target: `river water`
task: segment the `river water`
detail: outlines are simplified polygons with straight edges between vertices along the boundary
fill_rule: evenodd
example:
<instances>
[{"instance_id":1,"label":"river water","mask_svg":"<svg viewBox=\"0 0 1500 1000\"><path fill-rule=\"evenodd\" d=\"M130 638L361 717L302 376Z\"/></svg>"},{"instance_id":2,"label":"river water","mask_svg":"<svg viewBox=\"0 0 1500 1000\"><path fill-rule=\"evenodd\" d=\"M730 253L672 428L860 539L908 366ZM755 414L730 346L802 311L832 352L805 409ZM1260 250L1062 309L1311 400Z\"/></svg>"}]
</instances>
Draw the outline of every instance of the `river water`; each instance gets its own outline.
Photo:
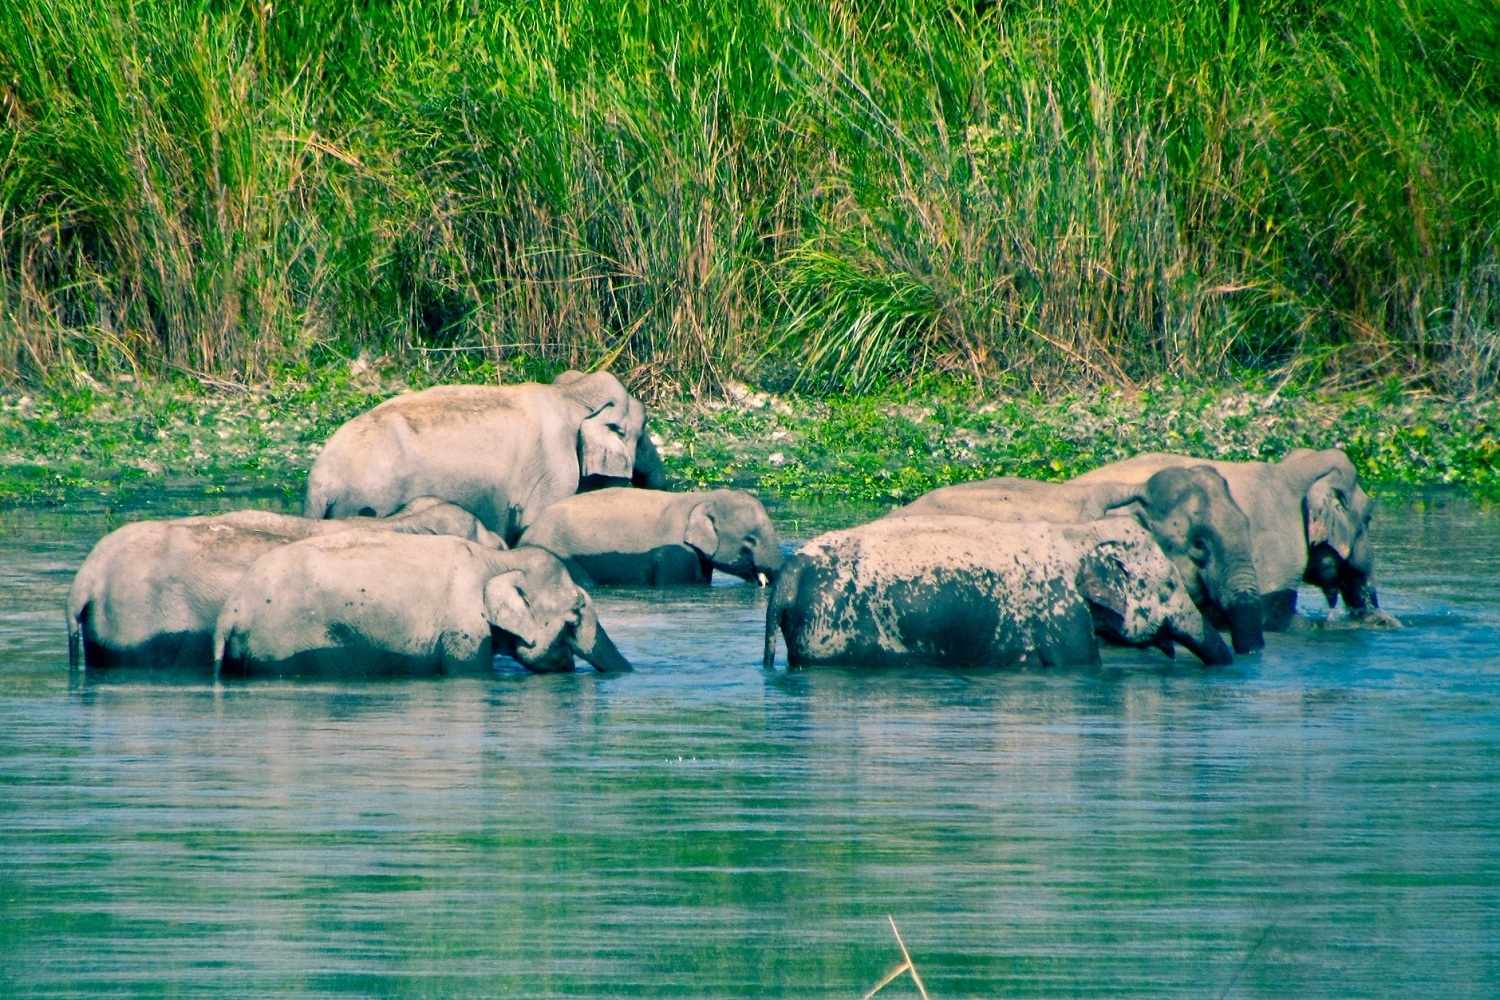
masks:
<instances>
[{"instance_id":1,"label":"river water","mask_svg":"<svg viewBox=\"0 0 1500 1000\"><path fill-rule=\"evenodd\" d=\"M1387 496L1377 517L1383 603L1408 625L1395 633L1348 628L1324 614L1225 670L1133 651L1109 651L1103 670L1013 673L762 671L763 590L599 591L600 618L637 670L629 676L530 676L509 665L490 679L355 684L241 683L216 690L190 678L145 677L69 688L62 607L70 576L98 536L128 519L278 503L181 488L125 513L86 508L0 511L0 993L223 994L859 997L902 961L887 916L894 918L931 997L1460 997L1500 993L1500 512L1441 491ZM859 512L779 511L792 537L847 524ZM880 996L916 996L904 977Z\"/></svg>"}]
</instances>

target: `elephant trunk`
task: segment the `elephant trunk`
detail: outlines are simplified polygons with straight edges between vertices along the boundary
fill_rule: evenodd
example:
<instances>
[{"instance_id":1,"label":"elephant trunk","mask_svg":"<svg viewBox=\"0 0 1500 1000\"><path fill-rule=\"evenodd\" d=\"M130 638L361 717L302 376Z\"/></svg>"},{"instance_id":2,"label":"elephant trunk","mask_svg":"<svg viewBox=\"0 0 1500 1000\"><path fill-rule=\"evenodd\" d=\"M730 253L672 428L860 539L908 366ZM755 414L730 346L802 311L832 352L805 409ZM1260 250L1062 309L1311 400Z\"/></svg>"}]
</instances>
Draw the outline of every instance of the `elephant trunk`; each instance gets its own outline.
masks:
<instances>
[{"instance_id":1,"label":"elephant trunk","mask_svg":"<svg viewBox=\"0 0 1500 1000\"><path fill-rule=\"evenodd\" d=\"M668 489L669 483L665 467L647 431L643 428L636 449L631 482L634 487L662 490Z\"/></svg>"},{"instance_id":2,"label":"elephant trunk","mask_svg":"<svg viewBox=\"0 0 1500 1000\"><path fill-rule=\"evenodd\" d=\"M1234 654L1216 630L1204 620L1198 635L1176 626L1171 627L1169 632L1171 639L1190 651L1206 665L1222 666L1233 663ZM1257 605L1257 617L1260 610Z\"/></svg>"},{"instance_id":3,"label":"elephant trunk","mask_svg":"<svg viewBox=\"0 0 1500 1000\"><path fill-rule=\"evenodd\" d=\"M1232 564L1227 575L1222 604L1227 614L1234 652L1243 654L1262 649L1265 644L1263 629L1263 611L1256 573L1252 562L1246 558Z\"/></svg>"},{"instance_id":4,"label":"elephant trunk","mask_svg":"<svg viewBox=\"0 0 1500 1000\"><path fill-rule=\"evenodd\" d=\"M579 624L570 637L569 644L578 655L602 673L628 672L633 669L598 622L597 615L591 602L581 610Z\"/></svg>"}]
</instances>

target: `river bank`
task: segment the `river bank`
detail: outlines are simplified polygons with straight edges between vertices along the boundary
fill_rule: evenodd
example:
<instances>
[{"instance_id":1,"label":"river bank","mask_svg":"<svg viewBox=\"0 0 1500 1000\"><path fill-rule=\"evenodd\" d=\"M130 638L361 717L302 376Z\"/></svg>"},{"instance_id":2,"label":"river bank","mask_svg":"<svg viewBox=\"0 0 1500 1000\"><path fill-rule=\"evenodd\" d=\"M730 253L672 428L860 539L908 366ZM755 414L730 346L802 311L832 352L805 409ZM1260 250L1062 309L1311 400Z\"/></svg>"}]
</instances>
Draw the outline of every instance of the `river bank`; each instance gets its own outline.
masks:
<instances>
[{"instance_id":1,"label":"river bank","mask_svg":"<svg viewBox=\"0 0 1500 1000\"><path fill-rule=\"evenodd\" d=\"M1252 383L1204 388L1168 384L1133 393L1114 391L1053 397L985 392L958 383L933 381L873 395L814 397L770 394L733 382L719 399L662 399L652 403L650 428L669 467L685 486L744 486L772 498L900 503L940 485L997 475L1062 479L1129 454L1163 449L1225 459L1271 459L1297 447L1343 447L1369 484L1453 484L1485 497L1500 491L1500 401L1455 403L1429 395L1386 391L1319 391ZM210 492L251 483L299 495L321 445L339 424L397 392L429 384L426 374L361 361L322 370L288 372L255 387L185 377L170 381L71 384L0 391L0 505L52 505L85 495L126 502L133 493L176 479L207 479Z\"/></svg>"}]
</instances>

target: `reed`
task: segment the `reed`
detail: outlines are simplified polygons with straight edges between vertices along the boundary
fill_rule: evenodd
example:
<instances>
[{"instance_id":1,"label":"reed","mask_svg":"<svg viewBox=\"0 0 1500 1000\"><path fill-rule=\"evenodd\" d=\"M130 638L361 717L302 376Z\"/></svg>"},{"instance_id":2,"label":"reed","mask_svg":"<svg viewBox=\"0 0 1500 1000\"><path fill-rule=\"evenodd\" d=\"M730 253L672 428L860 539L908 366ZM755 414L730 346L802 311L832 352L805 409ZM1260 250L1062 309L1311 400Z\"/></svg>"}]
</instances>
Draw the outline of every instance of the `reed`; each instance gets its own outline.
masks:
<instances>
[{"instance_id":1,"label":"reed","mask_svg":"<svg viewBox=\"0 0 1500 1000\"><path fill-rule=\"evenodd\" d=\"M1182 377L1221 379L1252 369L1350 385L1393 378L1463 396L1495 389L1500 372L1500 9L1488 0L1291 0L943 3L768 0L572 4L556 0L302 0L9 0L0 14L0 381L188 370L245 381L322 353L395 352L413 364L470 350L507 365L519 354L551 364L607 362L649 388L746 376L778 388L865 389L946 369L1038 388Z\"/></svg>"}]
</instances>

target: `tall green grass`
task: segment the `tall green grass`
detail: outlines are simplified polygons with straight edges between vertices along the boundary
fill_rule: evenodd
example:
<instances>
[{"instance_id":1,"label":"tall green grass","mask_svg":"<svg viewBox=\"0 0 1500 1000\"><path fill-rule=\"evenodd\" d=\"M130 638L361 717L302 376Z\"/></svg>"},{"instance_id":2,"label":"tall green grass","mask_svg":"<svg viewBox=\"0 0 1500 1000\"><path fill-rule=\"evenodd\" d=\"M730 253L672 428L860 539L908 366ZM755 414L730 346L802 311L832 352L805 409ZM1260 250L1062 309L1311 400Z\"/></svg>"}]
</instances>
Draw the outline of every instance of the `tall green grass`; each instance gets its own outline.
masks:
<instances>
[{"instance_id":1,"label":"tall green grass","mask_svg":"<svg viewBox=\"0 0 1500 1000\"><path fill-rule=\"evenodd\" d=\"M0 16L0 380L179 369L251 379L317 349L395 351L438 361L468 352L611 365L658 386L744 374L773 383L860 388L922 369L951 369L1043 387L1277 369L1302 378L1407 379L1461 395L1492 390L1500 379L1500 9L1490 0L1174 0L943 2L420 0L7 0Z\"/></svg>"}]
</instances>

